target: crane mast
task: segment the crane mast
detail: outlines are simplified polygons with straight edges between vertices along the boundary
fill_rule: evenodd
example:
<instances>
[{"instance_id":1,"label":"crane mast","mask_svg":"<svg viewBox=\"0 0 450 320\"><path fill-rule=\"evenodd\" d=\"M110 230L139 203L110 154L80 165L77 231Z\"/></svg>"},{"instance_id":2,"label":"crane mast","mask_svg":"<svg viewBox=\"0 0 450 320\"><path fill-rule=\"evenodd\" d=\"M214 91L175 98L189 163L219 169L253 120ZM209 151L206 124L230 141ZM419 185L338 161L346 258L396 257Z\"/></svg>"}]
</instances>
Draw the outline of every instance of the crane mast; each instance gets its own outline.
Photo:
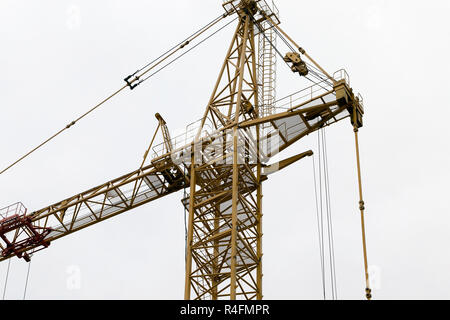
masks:
<instances>
[{"instance_id":1,"label":"crane mast","mask_svg":"<svg viewBox=\"0 0 450 320\"><path fill-rule=\"evenodd\" d=\"M154 147L150 164L144 165L151 148L145 153L143 165L137 170L37 211L28 214L18 205L0 210L2 217L0 223L0 262L15 256L29 261L31 254L48 246L55 240L180 190L189 188L189 193L181 202L189 213L188 224L184 299L263 299L262 187L268 176L305 157L313 155L310 150L269 166L270 159L304 137L324 127L348 118L356 129L362 126L362 99L354 94L345 77L327 77L319 83L303 90L300 98L283 109L275 108L270 86L262 94L263 78L258 71L261 62L258 58L258 39L265 31L286 33L279 27L277 12L271 10L265 0L224 0L225 16L236 15L238 21L212 93L203 116L183 139L171 138L165 120L156 114L164 142ZM299 52L287 52L285 59L292 71L306 77L309 70L301 55L310 58L305 51L292 42ZM323 70L311 57L310 62L319 70ZM125 80L131 86L139 77Z\"/></svg>"}]
</instances>

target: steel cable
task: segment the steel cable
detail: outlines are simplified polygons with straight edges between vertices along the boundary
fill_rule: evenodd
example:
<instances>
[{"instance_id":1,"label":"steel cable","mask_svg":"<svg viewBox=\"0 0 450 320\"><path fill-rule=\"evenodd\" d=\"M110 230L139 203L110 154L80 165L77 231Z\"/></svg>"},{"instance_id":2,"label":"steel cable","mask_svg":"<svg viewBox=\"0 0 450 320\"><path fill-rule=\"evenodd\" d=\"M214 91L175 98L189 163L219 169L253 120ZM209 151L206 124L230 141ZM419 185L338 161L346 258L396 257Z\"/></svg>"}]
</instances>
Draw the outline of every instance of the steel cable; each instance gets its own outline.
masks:
<instances>
[{"instance_id":1,"label":"steel cable","mask_svg":"<svg viewBox=\"0 0 450 320\"><path fill-rule=\"evenodd\" d=\"M330 183L328 165L328 158L326 140L326 136L323 128L317 131L317 144L319 160L319 181L320 215L321 219L322 245L323 255L325 254L325 246L323 242L325 242L325 237L323 233L324 224L325 222L327 231L326 231L330 281L329 281L331 288L331 299L336 300L338 296L336 270L333 228L330 189ZM325 265L325 259L323 256L322 261ZM323 184L321 183L323 178Z\"/></svg>"},{"instance_id":2,"label":"steel cable","mask_svg":"<svg viewBox=\"0 0 450 320\"><path fill-rule=\"evenodd\" d=\"M2 300L5 300L6 290L9 276L11 260L10 258L8 261L8 264L6 276L4 287Z\"/></svg>"},{"instance_id":3,"label":"steel cable","mask_svg":"<svg viewBox=\"0 0 450 320\"><path fill-rule=\"evenodd\" d=\"M73 126L79 121L103 105L122 91L128 87L133 88L127 80L127 84L122 87L111 95L96 105L88 111L73 121L68 124L63 128L57 132L40 144L12 163L2 170L0 171L0 175L4 173L10 169L42 147ZM141 74L135 77L138 79L150 71L165 60L176 52L184 47L184 45L177 45L169 50L158 58L154 60L138 70L133 74L135 75L145 69L147 69ZM209 29L217 23L223 18L228 16L225 14L216 18L198 31L194 33L191 37L187 38L191 41L199 36ZM139 83L143 82L166 67L186 54L211 37L211 35L189 50L157 71ZM170 54L160 61L155 65L148 69L147 68L154 63L169 53ZM214 35L225 27L223 27L213 34ZM187 40L185 40L180 44L186 43ZM176 47L179 46L177 50L173 51ZM174 52L170 53L172 51Z\"/></svg>"},{"instance_id":4,"label":"steel cable","mask_svg":"<svg viewBox=\"0 0 450 320\"><path fill-rule=\"evenodd\" d=\"M144 66L135 72L139 72L145 69L151 65L177 48L178 48L185 43L190 39L191 39L203 31L203 30L208 28L219 21L223 18L224 18L224 15L222 14L200 29L171 48L155 59L148 63Z\"/></svg>"},{"instance_id":5,"label":"steel cable","mask_svg":"<svg viewBox=\"0 0 450 320\"><path fill-rule=\"evenodd\" d=\"M329 172L328 167L328 159L326 139L325 128L323 128L320 130L322 137L323 165L324 169L325 199L326 203L327 223L327 228L329 247L330 271L331 281L334 299L337 299L337 291L336 268L335 261L334 244L334 240L332 218L330 192Z\"/></svg>"},{"instance_id":6,"label":"steel cable","mask_svg":"<svg viewBox=\"0 0 450 320\"><path fill-rule=\"evenodd\" d=\"M139 81L139 83L143 83L144 82L155 75L175 62L199 46L224 29L232 23L238 19L236 18L223 26L208 36L206 37L194 46L166 64L156 71L145 78Z\"/></svg>"},{"instance_id":7,"label":"steel cable","mask_svg":"<svg viewBox=\"0 0 450 320\"><path fill-rule=\"evenodd\" d=\"M316 214L318 231L319 243L319 249L321 269L322 288L324 301L326 299L326 295L325 274L324 264L323 241L323 222L322 224L323 217L319 213L318 197L317 188L316 170L315 159L315 154L312 158L313 165L314 187Z\"/></svg>"},{"instance_id":8,"label":"steel cable","mask_svg":"<svg viewBox=\"0 0 450 320\"><path fill-rule=\"evenodd\" d=\"M23 300L25 300L28 286L30 272L31 264L31 260L28 264L28 268L27 273L25 285L23 297Z\"/></svg>"}]
</instances>

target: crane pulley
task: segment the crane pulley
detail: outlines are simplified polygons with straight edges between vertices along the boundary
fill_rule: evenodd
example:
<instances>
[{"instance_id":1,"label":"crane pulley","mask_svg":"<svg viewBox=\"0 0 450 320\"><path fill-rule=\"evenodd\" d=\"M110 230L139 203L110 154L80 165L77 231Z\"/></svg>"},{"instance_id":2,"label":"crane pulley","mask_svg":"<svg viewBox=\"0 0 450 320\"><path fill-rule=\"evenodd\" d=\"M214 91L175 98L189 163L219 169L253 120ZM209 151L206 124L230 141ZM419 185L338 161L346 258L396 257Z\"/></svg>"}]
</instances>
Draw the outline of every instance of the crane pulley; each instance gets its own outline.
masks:
<instances>
[{"instance_id":1,"label":"crane pulley","mask_svg":"<svg viewBox=\"0 0 450 320\"><path fill-rule=\"evenodd\" d=\"M292 52L288 52L290 53L287 53L284 59L285 62L292 63L291 70L298 73L302 76L304 76L308 75L309 71L305 62L301 59L300 54L301 53Z\"/></svg>"}]
</instances>

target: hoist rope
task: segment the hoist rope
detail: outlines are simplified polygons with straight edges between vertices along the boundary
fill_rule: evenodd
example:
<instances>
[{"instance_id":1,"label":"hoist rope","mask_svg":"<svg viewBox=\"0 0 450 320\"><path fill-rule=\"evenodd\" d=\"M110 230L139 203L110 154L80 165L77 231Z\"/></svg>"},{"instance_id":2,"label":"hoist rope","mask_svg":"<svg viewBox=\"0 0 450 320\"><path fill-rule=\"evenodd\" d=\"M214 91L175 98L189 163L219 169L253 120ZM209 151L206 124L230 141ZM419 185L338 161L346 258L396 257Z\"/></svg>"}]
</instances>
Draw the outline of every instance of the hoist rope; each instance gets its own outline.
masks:
<instances>
[{"instance_id":1,"label":"hoist rope","mask_svg":"<svg viewBox=\"0 0 450 320\"><path fill-rule=\"evenodd\" d=\"M329 180L328 159L326 139L325 128L323 128L320 130L322 137L323 160L324 168L324 178L325 188L327 220L327 226L328 236L330 261L331 277L332 287L334 292L333 293L334 298L337 299L337 286L335 257L333 228L331 207L330 184Z\"/></svg>"},{"instance_id":2,"label":"hoist rope","mask_svg":"<svg viewBox=\"0 0 450 320\"><path fill-rule=\"evenodd\" d=\"M322 152L320 134L320 129L318 132L318 140L317 145L318 149L319 171L319 195L320 211L321 223L322 245L322 250L323 254L322 256L324 268L325 271L325 248L324 241L325 243L324 236L323 237L324 232L323 230L324 228L323 223L324 225L323 210L323 196L322 175ZM334 296L334 290L332 290L332 296Z\"/></svg>"},{"instance_id":3,"label":"hoist rope","mask_svg":"<svg viewBox=\"0 0 450 320\"><path fill-rule=\"evenodd\" d=\"M29 278L30 271L31 265L31 260L28 264L28 268L27 273L25 285L23 297L23 300L25 300L28 286Z\"/></svg>"},{"instance_id":4,"label":"hoist rope","mask_svg":"<svg viewBox=\"0 0 450 320\"><path fill-rule=\"evenodd\" d=\"M256 25L260 32L273 48L275 51L290 69L291 67L288 62L285 61L283 56L279 50L275 45L268 37L265 33L264 31L258 23L253 19L255 25ZM320 83L325 82L330 85L330 83L328 82L314 71L314 70L309 69L310 72L313 77L319 81L317 82L313 80L309 77L308 76L304 76L304 77L315 85L319 86L323 89L327 91L327 89L323 87ZM272 27L275 31L279 37L281 37L283 41L287 44L290 49L295 52L295 50L290 45L281 33L279 33L277 29L272 25ZM307 63L308 67L313 68L313 66Z\"/></svg>"},{"instance_id":5,"label":"hoist rope","mask_svg":"<svg viewBox=\"0 0 450 320\"><path fill-rule=\"evenodd\" d=\"M320 253L322 274L322 282L324 299L326 299L325 265L325 250L323 229L324 219L323 215L324 209L324 197L325 199L325 206L327 225L327 230L328 246L330 265L330 278L332 297L333 299L337 299L337 289L335 267L334 244L334 238L332 228L332 221L329 186L328 164L325 137L323 132L318 131L319 168L320 205L320 216L317 212L318 220ZM328 81L320 75L320 73L316 71L317 69L308 64L312 76L320 82L316 82L305 75L306 79L326 90L320 83L325 82L330 85ZM288 66L290 67L279 50L264 32L260 25L252 19L260 32L271 45L275 51ZM278 35L292 51L296 51L279 31L272 25L272 27ZM323 171L324 187L322 187L322 164L323 166ZM314 178L316 181L315 170L315 163L314 166Z\"/></svg>"},{"instance_id":6,"label":"hoist rope","mask_svg":"<svg viewBox=\"0 0 450 320\"><path fill-rule=\"evenodd\" d=\"M139 81L136 85L132 86L130 82L126 80L127 84L122 87L111 95L96 105L88 111L70 123L40 144L12 163L0 172L0 175L4 173L42 147L73 126L79 121L107 102L126 88L129 87L132 89L138 84L143 82L152 76L165 68L192 50L230 24L231 22L221 28L203 40L195 46L157 71L143 80ZM225 13L206 25L189 37L185 40L179 45L175 46L169 50L158 58L147 64L134 73L135 79L133 82L149 72L153 69L178 51L182 49L191 42L227 16ZM137 74L145 69L147 69L142 74ZM157 61L159 62L154 65L151 65ZM163 56L165 59L160 60ZM175 51L174 49L178 47Z\"/></svg>"},{"instance_id":7,"label":"hoist rope","mask_svg":"<svg viewBox=\"0 0 450 320\"><path fill-rule=\"evenodd\" d=\"M320 264L321 266L321 276L322 284L323 298L325 301L326 297L325 272L324 264L323 241L323 216L320 215L319 208L318 200L317 183L316 174L315 155L313 155L312 160L313 165L314 187L315 201L316 213L318 233L319 243Z\"/></svg>"},{"instance_id":8,"label":"hoist rope","mask_svg":"<svg viewBox=\"0 0 450 320\"><path fill-rule=\"evenodd\" d=\"M286 64L290 67L288 63L285 61L284 61L284 57L275 45L268 37L262 28L259 23L257 23L255 19L251 16L252 21L256 27L257 27L259 31L269 43L275 51L282 59Z\"/></svg>"},{"instance_id":9,"label":"hoist rope","mask_svg":"<svg viewBox=\"0 0 450 320\"><path fill-rule=\"evenodd\" d=\"M310 73L312 77L313 77L320 82L318 83L317 83L309 78L310 77L305 76L305 78L317 85L322 82L326 82L329 86L333 86L333 84L328 81L330 78L317 68L309 63L305 62L308 67ZM269 18L267 21L276 34L285 44L292 52L297 52L298 49L295 49L291 44L287 38L280 32L272 22ZM276 49L275 49L282 59L284 59L284 56ZM262 33L265 33L260 29L262 28L259 28ZM324 89L326 88L321 87Z\"/></svg>"},{"instance_id":10,"label":"hoist rope","mask_svg":"<svg viewBox=\"0 0 450 320\"><path fill-rule=\"evenodd\" d=\"M319 164L318 165L319 180L320 226L319 234L321 234L322 240L322 245L321 249L322 251L321 262L325 268L325 247L324 224L326 224L327 245L330 274L331 297L333 300L337 299L337 290L336 271L334 249L334 239L332 227L331 201L330 200L328 165L328 159L325 135L323 129L318 130L317 143ZM325 271L323 271L324 276Z\"/></svg>"},{"instance_id":11,"label":"hoist rope","mask_svg":"<svg viewBox=\"0 0 450 320\"><path fill-rule=\"evenodd\" d=\"M6 300L5 299L7 284L9 276L11 260L10 258L8 261L8 264L6 276L4 287L2 300Z\"/></svg>"},{"instance_id":12,"label":"hoist rope","mask_svg":"<svg viewBox=\"0 0 450 320\"><path fill-rule=\"evenodd\" d=\"M6 295L6 291L9 277L11 261L11 259L8 260L8 265L6 275L4 287L3 292L2 300L5 300ZM23 300L25 300L28 286L30 272L31 264L31 260L28 264L27 272L24 290L23 296Z\"/></svg>"}]
</instances>

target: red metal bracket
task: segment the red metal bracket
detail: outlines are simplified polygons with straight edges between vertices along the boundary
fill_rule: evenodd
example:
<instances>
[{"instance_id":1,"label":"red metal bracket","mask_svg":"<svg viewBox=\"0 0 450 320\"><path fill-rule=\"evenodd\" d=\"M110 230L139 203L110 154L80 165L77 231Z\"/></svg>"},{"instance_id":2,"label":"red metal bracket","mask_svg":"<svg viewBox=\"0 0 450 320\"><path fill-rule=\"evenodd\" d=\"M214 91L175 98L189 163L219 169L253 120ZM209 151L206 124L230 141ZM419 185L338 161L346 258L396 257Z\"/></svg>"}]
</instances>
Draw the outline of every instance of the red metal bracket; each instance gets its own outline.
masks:
<instances>
[{"instance_id":1,"label":"red metal bracket","mask_svg":"<svg viewBox=\"0 0 450 320\"><path fill-rule=\"evenodd\" d=\"M31 217L27 216L25 207L20 203L16 203L16 204L0 210L0 216L4 218L0 222L0 237L5 244L0 256L7 257L11 255L15 255L20 258L24 258L28 263L30 260L30 256L26 251L42 246L40 250L49 246L51 242L44 240L52 230L51 228L41 227L34 225ZM7 216L7 215L12 213L14 214Z\"/></svg>"}]
</instances>

